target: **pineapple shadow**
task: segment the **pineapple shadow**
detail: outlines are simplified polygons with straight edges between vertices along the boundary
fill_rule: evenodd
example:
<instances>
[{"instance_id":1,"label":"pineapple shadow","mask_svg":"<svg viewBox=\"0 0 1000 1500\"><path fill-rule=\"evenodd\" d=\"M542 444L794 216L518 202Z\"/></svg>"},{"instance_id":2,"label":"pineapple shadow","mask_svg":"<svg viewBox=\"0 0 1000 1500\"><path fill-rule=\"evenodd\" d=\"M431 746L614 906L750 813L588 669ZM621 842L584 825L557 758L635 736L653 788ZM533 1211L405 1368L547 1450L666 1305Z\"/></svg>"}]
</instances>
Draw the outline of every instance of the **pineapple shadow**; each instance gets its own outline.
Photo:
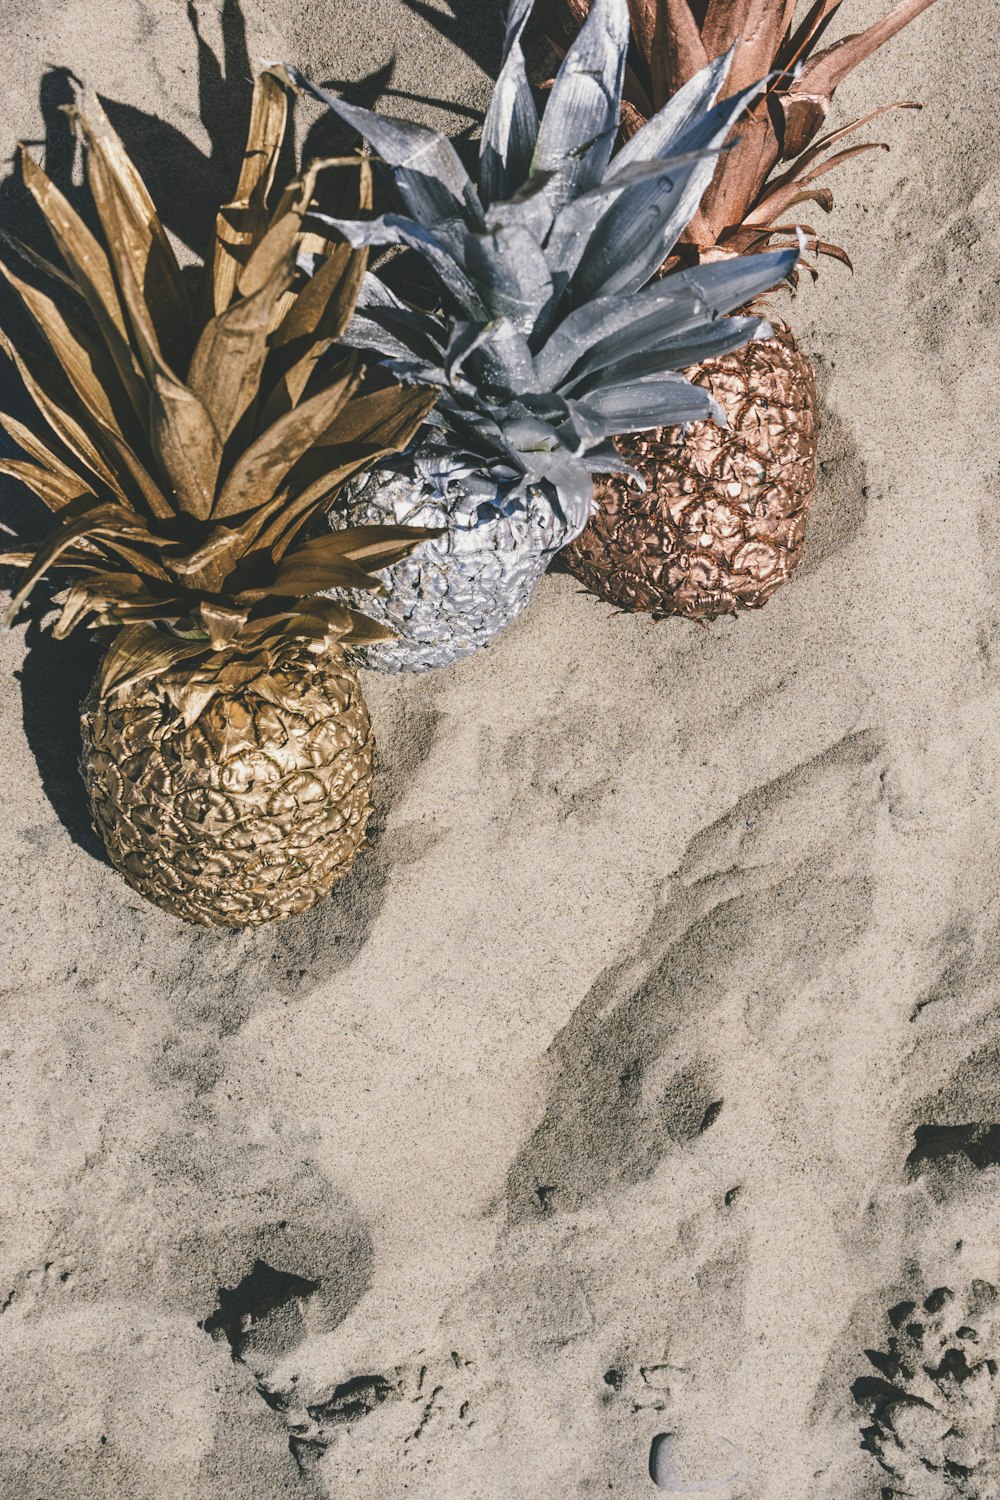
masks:
<instances>
[{"instance_id":1,"label":"pineapple shadow","mask_svg":"<svg viewBox=\"0 0 1000 1500\"><path fill-rule=\"evenodd\" d=\"M797 579L802 580L820 571L829 561L850 548L864 527L869 509L868 470L852 425L830 401L835 394L835 372L822 355L813 355L817 384L817 405L821 417L817 458L816 500L809 515L802 561L797 571Z\"/></svg>"}]
</instances>

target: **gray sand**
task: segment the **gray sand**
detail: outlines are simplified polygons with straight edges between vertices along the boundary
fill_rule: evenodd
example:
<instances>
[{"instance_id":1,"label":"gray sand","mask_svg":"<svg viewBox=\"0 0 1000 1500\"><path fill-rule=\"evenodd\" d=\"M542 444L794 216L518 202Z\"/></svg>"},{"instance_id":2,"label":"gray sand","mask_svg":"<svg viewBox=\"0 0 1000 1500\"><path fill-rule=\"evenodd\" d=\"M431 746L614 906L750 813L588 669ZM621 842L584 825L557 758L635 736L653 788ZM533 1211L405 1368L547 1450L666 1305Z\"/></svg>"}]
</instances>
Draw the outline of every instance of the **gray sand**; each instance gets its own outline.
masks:
<instances>
[{"instance_id":1,"label":"gray sand","mask_svg":"<svg viewBox=\"0 0 1000 1500\"><path fill-rule=\"evenodd\" d=\"M987 1344L993 1324L973 1281L997 1283L998 1033L1000 598L997 593L998 47L989 5L944 0L840 91L835 124L890 98L921 97L927 108L879 122L894 151L856 159L837 175L832 237L850 249L855 277L831 264L788 312L820 372L825 424L819 490L806 564L766 611L707 629L615 616L564 576L545 579L533 608L488 654L434 678L366 681L381 746L377 839L350 883L305 919L251 936L192 931L143 903L95 856L72 763L72 717L93 656L19 628L3 639L5 944L2 957L3 1169L0 1190L0 1491L5 1500L264 1500L311 1495L373 1500L531 1500L653 1494L646 1462L658 1432L662 1483L731 1500L875 1500L888 1476L860 1446L869 1408L851 1394L893 1332L887 1310L944 1286ZM246 86L224 92L215 166L198 109L196 44L182 0L4 0L3 149L46 138L38 86L49 69L70 68L119 104L162 118L186 140L126 113L120 124L180 226L187 198L217 176L224 192L245 120ZM482 0L250 1L247 46L254 62L288 56L322 78L381 80L406 93L482 106L498 30ZM1000 1493L988 1373L957 1475L925 1468L944 1427L901 1421L905 1495L993 1499ZM54 107L67 96L56 72L42 89L54 172L69 169ZM462 129L469 117L398 99L397 108ZM204 39L217 48L220 5L202 0ZM22 223L21 197L1 188L4 223ZM851 23L875 17L875 0L855 0Z\"/></svg>"}]
</instances>

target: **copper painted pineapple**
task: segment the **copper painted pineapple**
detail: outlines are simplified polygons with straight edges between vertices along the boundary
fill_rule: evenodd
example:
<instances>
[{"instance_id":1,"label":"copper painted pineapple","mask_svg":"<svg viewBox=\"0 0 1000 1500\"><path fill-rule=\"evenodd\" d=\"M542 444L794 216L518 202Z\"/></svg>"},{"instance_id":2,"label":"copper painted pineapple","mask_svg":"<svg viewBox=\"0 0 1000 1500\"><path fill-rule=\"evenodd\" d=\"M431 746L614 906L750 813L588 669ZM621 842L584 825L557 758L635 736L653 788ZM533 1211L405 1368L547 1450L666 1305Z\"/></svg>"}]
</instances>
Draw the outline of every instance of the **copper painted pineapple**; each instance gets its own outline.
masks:
<instances>
[{"instance_id":1,"label":"copper painted pineapple","mask_svg":"<svg viewBox=\"0 0 1000 1500\"><path fill-rule=\"evenodd\" d=\"M728 431L710 420L619 439L615 444L646 481L645 494L621 475L600 476L595 483L597 510L586 529L562 554L574 574L596 594L622 608L703 620L764 605L799 563L813 491L818 422L813 371L787 326L774 323L774 335L684 372L711 392L729 419ZM816 0L796 26L796 0L630 0L633 32L621 133L628 138L712 56L736 44L723 98L773 70L777 75L734 130L734 138L678 248L682 261L694 264L775 247L794 237L799 206L810 202L829 212L833 196L817 179L858 152L885 148L873 141L830 150L859 127L889 109L916 106L899 100L817 139L837 86L851 70L934 1L903 0L871 28L826 47L819 45L843 0ZM582 23L590 0L537 0L536 14L559 51L565 46L565 25ZM804 226L812 250L851 265L845 251Z\"/></svg>"},{"instance_id":2,"label":"copper painted pineapple","mask_svg":"<svg viewBox=\"0 0 1000 1500\"><path fill-rule=\"evenodd\" d=\"M27 570L6 622L50 567L72 573L54 633L61 638L84 619L112 638L82 712L82 768L96 825L113 863L136 889L176 915L206 925L249 926L304 910L347 873L362 843L371 803L373 741L359 682L342 651L389 634L324 591L379 588L373 570L396 563L433 532L368 526L302 539L346 478L407 444L429 410L429 395L392 385L369 389L354 355L326 357L353 314L366 255L314 233L305 223L323 171L352 183L355 208L371 207L367 163L317 163L278 194L272 185L288 119L291 85L282 70L267 70L256 83L248 143L235 202L222 208L198 297L192 301L152 200L95 98L87 96L76 111L103 245L33 160L22 151L24 181L46 217L67 272L20 247L35 274L30 281L2 266L56 359L53 363L0 338L49 430L45 437L7 416L0 423L26 457L0 461L0 471L25 483L56 513L56 530L33 547L2 558Z\"/></svg>"}]
</instances>

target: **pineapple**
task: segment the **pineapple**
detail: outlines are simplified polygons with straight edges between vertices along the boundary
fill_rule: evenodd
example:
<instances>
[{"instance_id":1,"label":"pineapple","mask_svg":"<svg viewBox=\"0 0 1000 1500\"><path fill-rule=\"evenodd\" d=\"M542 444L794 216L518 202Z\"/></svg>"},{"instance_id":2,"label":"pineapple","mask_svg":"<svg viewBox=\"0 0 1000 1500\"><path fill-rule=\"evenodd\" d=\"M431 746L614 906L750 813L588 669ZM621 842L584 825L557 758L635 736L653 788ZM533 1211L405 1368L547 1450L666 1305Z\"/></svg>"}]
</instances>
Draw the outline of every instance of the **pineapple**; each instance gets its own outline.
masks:
<instances>
[{"instance_id":1,"label":"pineapple","mask_svg":"<svg viewBox=\"0 0 1000 1500\"><path fill-rule=\"evenodd\" d=\"M115 865L133 887L179 917L206 925L245 927L304 910L347 873L362 843L370 808L372 740L367 709L343 647L381 638L386 632L324 591L378 588L372 569L399 561L427 532L363 527L303 541L303 533L347 477L410 440L431 405L426 391L365 387L355 355L323 361L353 312L366 255L304 227L321 171L354 177L354 202L370 207L370 171L365 162L314 164L269 204L289 111L291 83L282 70L267 70L256 83L248 143L235 202L223 208L195 303L145 187L95 97L84 96L75 112L104 245L22 148L23 180L44 214L67 271L19 247L53 293L1 266L55 356L54 363L0 340L50 431L46 437L8 416L0 424L26 456L1 462L0 471L27 484L55 513L55 529L37 545L2 558L27 570L5 623L50 568L71 570L54 633L61 638L82 620L113 634L82 712L82 764L95 824Z\"/></svg>"},{"instance_id":2,"label":"pineapple","mask_svg":"<svg viewBox=\"0 0 1000 1500\"><path fill-rule=\"evenodd\" d=\"M448 140L435 131L368 113L299 80L363 135L393 174L402 210L366 222L330 221L353 245L403 245L416 252L437 279L438 306L429 309L407 302L392 289L392 260L380 276L367 275L344 342L380 353L393 377L440 390L439 403L414 447L352 481L330 514L331 525L388 522L439 527L444 534L387 572L388 594L354 602L394 631L398 639L363 650L365 666L417 670L449 664L488 644L524 607L551 558L583 529L593 506L593 473L628 470L609 440L616 433L723 417L710 391L677 373L693 363L728 352L772 331L760 317L724 317L792 272L799 247L653 278L696 210L732 125L761 87L752 83L719 105L731 57L709 61L613 161L629 35L628 0L597 0L560 70L540 118L528 80L521 43L532 0L511 0L502 68L484 124L477 188Z\"/></svg>"},{"instance_id":3,"label":"pineapple","mask_svg":"<svg viewBox=\"0 0 1000 1500\"><path fill-rule=\"evenodd\" d=\"M686 374L712 394L729 421L725 428L712 420L625 436L617 448L645 480L644 491L610 474L596 483L597 513L564 555L572 572L596 594L621 608L704 620L764 605L799 562L813 491L818 422L813 372L788 327L781 325L770 339L701 363ZM677 248L677 263L700 264L760 250L786 239L794 227L782 221L803 202L831 210L832 194L818 181L828 170L864 151L886 148L876 141L830 149L886 110L918 107L898 100L819 138L836 87L852 69L933 2L902 0L874 26L825 48L819 45L842 0L816 0L796 26L796 0L632 0L632 43L626 80L622 136L628 141L723 46L736 45L723 96L736 93L755 77L773 67L773 81L744 116ZM586 24L591 0L536 0L536 15L560 53L566 49L564 22ZM814 250L851 266L846 252L808 230Z\"/></svg>"}]
</instances>

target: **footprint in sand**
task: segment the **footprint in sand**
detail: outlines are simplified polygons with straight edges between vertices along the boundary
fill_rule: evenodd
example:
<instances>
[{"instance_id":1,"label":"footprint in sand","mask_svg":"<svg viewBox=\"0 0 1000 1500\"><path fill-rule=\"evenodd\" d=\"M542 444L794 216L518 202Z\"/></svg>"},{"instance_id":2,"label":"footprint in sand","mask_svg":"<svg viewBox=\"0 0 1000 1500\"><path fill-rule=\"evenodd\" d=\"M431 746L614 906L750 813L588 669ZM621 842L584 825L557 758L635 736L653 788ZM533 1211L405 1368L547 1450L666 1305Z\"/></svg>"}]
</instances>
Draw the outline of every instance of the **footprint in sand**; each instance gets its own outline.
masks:
<instances>
[{"instance_id":1,"label":"footprint in sand","mask_svg":"<svg viewBox=\"0 0 1000 1500\"><path fill-rule=\"evenodd\" d=\"M878 1375L860 1377L851 1389L871 1421L862 1431L862 1447L873 1455L889 1479L881 1491L882 1500L995 1500L1000 1493L1000 1307L997 1290L987 1282L974 1280L964 1294L939 1286L920 1302L906 1300L888 1311L892 1330L883 1349L865 1351Z\"/></svg>"}]
</instances>

